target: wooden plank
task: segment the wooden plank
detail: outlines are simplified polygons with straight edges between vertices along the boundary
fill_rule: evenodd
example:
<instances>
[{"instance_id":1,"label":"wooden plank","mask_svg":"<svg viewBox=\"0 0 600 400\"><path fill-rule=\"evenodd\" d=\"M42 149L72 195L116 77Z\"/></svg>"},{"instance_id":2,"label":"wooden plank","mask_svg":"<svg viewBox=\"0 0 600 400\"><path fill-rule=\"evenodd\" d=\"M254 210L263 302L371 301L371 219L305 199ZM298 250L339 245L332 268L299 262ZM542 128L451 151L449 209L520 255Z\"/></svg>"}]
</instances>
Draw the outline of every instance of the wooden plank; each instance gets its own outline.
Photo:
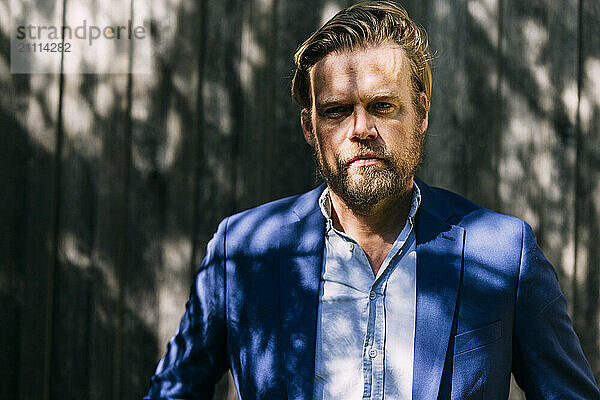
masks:
<instances>
[{"instance_id":1,"label":"wooden plank","mask_svg":"<svg viewBox=\"0 0 600 400\"><path fill-rule=\"evenodd\" d=\"M53 228L54 192L55 140L56 108L58 104L58 83L55 76L30 76L31 85L28 94L22 93L20 101L28 103L28 110L23 114L29 137L27 172L25 231L26 254L22 282L22 303L20 334L20 398L48 399L51 349L51 340L52 300L54 269L54 232Z\"/></svg>"},{"instance_id":2,"label":"wooden plank","mask_svg":"<svg viewBox=\"0 0 600 400\"><path fill-rule=\"evenodd\" d=\"M238 137L236 145L240 148L237 169L236 206L242 209L257 205L271 198L271 189L273 182L271 178L274 164L273 138L276 134L274 130L274 107L276 70L275 63L277 40L276 35L277 15L276 8L277 0L244 2L241 26L241 44L239 72L243 104L240 115L243 128Z\"/></svg>"},{"instance_id":3,"label":"wooden plank","mask_svg":"<svg viewBox=\"0 0 600 400\"><path fill-rule=\"evenodd\" d=\"M181 1L172 3L156 2L152 8L152 20L157 22L152 75L133 75L132 109L134 162L132 168L131 189L131 248L128 265L136 265L124 271L124 318L122 367L123 375L121 398L138 398L147 391L150 378L169 338L175 333L188 296L191 279L190 269L194 198L193 190L197 152L197 137L195 117L198 81L197 60L201 39L197 36L202 28L198 26L203 3L189 3Z\"/></svg>"},{"instance_id":4,"label":"wooden plank","mask_svg":"<svg viewBox=\"0 0 600 400\"><path fill-rule=\"evenodd\" d=\"M556 269L569 301L570 292L567 284L572 273L574 254L574 220L575 124L576 110L572 101L576 99L577 75L577 1L570 1L559 4L543 0L529 2L503 2L502 19L504 28L502 34L503 45L501 71L501 136L495 141L498 145L497 180L497 204L501 211L518 216L533 226L538 242ZM513 398L522 398L522 394L513 391Z\"/></svg>"},{"instance_id":5,"label":"wooden plank","mask_svg":"<svg viewBox=\"0 0 600 400\"><path fill-rule=\"evenodd\" d=\"M64 144L62 153L61 198L58 244L57 287L58 298L53 337L53 396L59 398L91 398L91 377L93 366L103 358L93 359L92 330L96 301L93 294L94 290L108 291L101 272L93 261L98 208L98 160L102 150L101 133L107 123L101 120L104 107L98 105L95 95L102 82L95 75L71 74L65 76L63 116ZM103 353L109 357L110 351L105 349Z\"/></svg>"},{"instance_id":6,"label":"wooden plank","mask_svg":"<svg viewBox=\"0 0 600 400\"><path fill-rule=\"evenodd\" d=\"M17 399L19 395L21 338L20 334L23 300L21 293L22 285L22 272L25 256L25 231L23 221L26 214L27 156L28 142L26 129L21 124L22 120L16 100L27 90L27 76L11 75L5 70L0 75L0 92L5 94L0 99L0 180L3 184L0 190L0 202L3 206L3 210L0 214L0 313L3 317L4 324L0 332L0 374L4 377L0 383L0 398L10 400ZM0 63L7 68L9 64L9 3L3 0L0 4Z\"/></svg>"},{"instance_id":7,"label":"wooden plank","mask_svg":"<svg viewBox=\"0 0 600 400\"><path fill-rule=\"evenodd\" d=\"M338 9L329 8L331 3L321 0L314 0L299 2L277 0L274 5L277 17L273 29L277 40L272 51L271 72L267 75L272 82L273 105L271 110L272 126L271 151L268 157L272 159L273 167L270 168L270 175L273 182L270 186L270 200L303 192L319 184L313 172L314 165L310 148L304 139L300 126L299 116L300 110L291 97L291 78L295 69L293 62L293 56L298 46L327 19ZM264 197L261 201L268 200Z\"/></svg>"},{"instance_id":8,"label":"wooden plank","mask_svg":"<svg viewBox=\"0 0 600 400\"><path fill-rule=\"evenodd\" d=\"M519 216L529 222L535 230L538 242L559 273L561 280L571 275L574 246L573 241L574 208L575 126L575 109L569 96L576 98L577 76L577 1L572 1L559 4L540 0L526 3L507 2L505 9L505 49L503 60L502 97L505 111L500 150L499 175L499 195L503 211Z\"/></svg>"},{"instance_id":9,"label":"wooden plank","mask_svg":"<svg viewBox=\"0 0 600 400\"><path fill-rule=\"evenodd\" d=\"M59 216L58 227L58 252L55 283L55 299L52 338L52 368L50 393L52 398L73 399L89 397L89 354L88 350L89 338L89 293L90 281L89 272L92 241L94 203L90 172L91 165L82 147L92 144L89 131L74 131L63 126L63 143L60 159L61 164ZM63 92L63 116L77 116L76 120L85 126L89 113L75 107L70 91L73 81L82 76L66 78L71 81ZM86 108L86 103L82 101L79 105Z\"/></svg>"},{"instance_id":10,"label":"wooden plank","mask_svg":"<svg viewBox=\"0 0 600 400\"><path fill-rule=\"evenodd\" d=\"M126 315L123 311L124 271L128 266L131 236L129 207L130 203L131 148L131 74L103 74L90 78L89 87L74 82L71 92L74 107L78 101L93 103L97 113L91 121L90 127L98 146L94 151L92 167L94 206L90 273L89 304L89 399L120 399L124 373L121 361L123 350L123 321ZM106 3L101 11L117 20L121 20L122 6ZM121 56L106 54L117 62L123 62ZM92 3L84 3L79 5L92 12Z\"/></svg>"},{"instance_id":11,"label":"wooden plank","mask_svg":"<svg viewBox=\"0 0 600 400\"><path fill-rule=\"evenodd\" d=\"M499 79L501 72L501 61L502 0L479 0L467 2L467 53L466 68L467 78L466 111L464 167L462 171L465 193L470 199L486 207L497 208L497 175L498 141L500 136L503 117L499 90Z\"/></svg>"},{"instance_id":12,"label":"wooden plank","mask_svg":"<svg viewBox=\"0 0 600 400\"><path fill-rule=\"evenodd\" d=\"M64 77L62 120L63 144L60 156L61 165L56 277L55 282L56 297L52 336L52 368L50 394L52 398L71 399L90 398L90 366L93 361L90 357L89 346L90 337L91 295L95 275L92 266L92 255L96 206L95 167L100 145L98 139L95 135L94 106L91 99L81 94L91 91L96 83L94 77L78 74L69 74ZM71 10L67 10L67 24L76 25L77 21L68 17Z\"/></svg>"},{"instance_id":13,"label":"wooden plank","mask_svg":"<svg viewBox=\"0 0 600 400\"><path fill-rule=\"evenodd\" d=\"M166 87L158 78L171 78L157 74L136 74L130 75L130 107L128 111L131 129L131 156L129 169L128 206L129 221L128 226L129 245L126 257L127 262L122 271L122 299L121 308L122 322L120 366L121 382L117 399L138 399L147 393L150 378L154 372L158 350L157 336L159 325L158 279L162 266L163 239L165 228L165 190L163 152L168 143L167 130L162 129L160 108L165 100L158 96L163 95L169 98L170 93L153 93ZM172 7L170 18L175 17L175 23L166 32L184 30L189 26L194 26L188 15L189 10L176 3L171 3L166 7ZM144 1L133 0L131 14L137 25L142 24L143 20L156 21L156 17L150 13L156 8ZM161 60L154 57L142 62L144 54L135 54L148 51L138 42L130 42L134 53L130 61L132 71L141 70L135 63L144 62L161 67ZM181 49L189 48L189 40L171 41L174 46L171 52L176 53ZM193 56L189 53L179 59L193 61ZM184 70L189 70L191 66L183 66ZM184 125L177 128L187 131ZM165 31L155 31L162 35ZM181 80L187 76L183 72ZM169 37L161 36L162 41Z\"/></svg>"},{"instance_id":14,"label":"wooden plank","mask_svg":"<svg viewBox=\"0 0 600 400\"><path fill-rule=\"evenodd\" d=\"M199 226L210 226L209 231L211 236L218 221L224 216L238 209L237 202L237 194L239 181L240 153L246 150L241 147L241 136L245 130L244 109L245 111L243 78L241 67L241 57L243 13L247 3L237 0L229 0L217 6L212 4L207 8L206 65L204 72L203 100L205 125L201 137L203 152L201 156L205 161L205 170L202 178L206 178L209 191L201 204L211 205L211 211L199 210L205 216L199 220ZM227 24L220 23L227 19Z\"/></svg>"},{"instance_id":15,"label":"wooden plank","mask_svg":"<svg viewBox=\"0 0 600 400\"><path fill-rule=\"evenodd\" d=\"M128 189L130 124L127 116L129 107L127 92L129 79L128 74L86 75L98 52L88 47L81 57L65 58L64 69L73 73L65 76L63 116L64 124L64 146L61 155L62 165L57 277L56 284L57 298L53 337L52 381L51 392L53 398L70 399L119 399L122 376L120 367L122 324L125 315L121 311L123 284L123 270L127 262L128 246ZM85 2L68 3L65 15L66 24L73 26L81 25L84 18L88 24L103 25L103 16L122 11L108 3L96 4ZM103 56L118 64L122 63L122 54L103 48Z\"/></svg>"},{"instance_id":16,"label":"wooden plank","mask_svg":"<svg viewBox=\"0 0 600 400\"><path fill-rule=\"evenodd\" d=\"M191 263L193 234L195 223L193 215L201 196L197 176L204 171L204 160L201 156L200 138L203 121L203 108L197 94L202 92L204 60L206 0L192 4L181 1L173 4L173 8L159 6L162 2L153 7L153 20L157 21L157 46L153 75L154 79L144 97L152 100L147 106L150 111L145 120L154 135L160 137L156 157L156 179L160 179L159 202L160 223L163 234L161 241L161 264L157 271L158 318L157 327L158 351L154 354L155 362L150 364L154 367L163 353L169 339L174 335L185 307L191 285L192 269ZM170 18L176 19L177 23L171 23ZM190 62L180 63L181 58ZM144 381L148 384L149 374Z\"/></svg>"},{"instance_id":17,"label":"wooden plank","mask_svg":"<svg viewBox=\"0 0 600 400\"><path fill-rule=\"evenodd\" d=\"M205 247L212 236L219 221L236 209L237 163L239 156L238 136L242 134L244 127L242 116L244 106L239 71L241 36L241 26L243 2L236 0L204 5L205 14L203 18L206 22L201 31L204 35L202 40L203 62L198 64L199 76L197 110L196 162L194 182L192 233L191 267L189 272L191 280L204 255Z\"/></svg>"},{"instance_id":18,"label":"wooden plank","mask_svg":"<svg viewBox=\"0 0 600 400\"><path fill-rule=\"evenodd\" d=\"M240 145L244 150L240 152L237 200L240 210L277 198L305 191L315 183L311 173L312 159L308 145L304 141L298 121L299 110L290 97L290 77L294 70L293 55L297 47L309 36L310 32L318 28L321 22L337 10L326 7L324 2L315 1L311 4L291 4L285 1L269 0L248 3L242 23L242 40L240 74L245 96L244 131L240 138ZM302 19L296 18L299 14L303 15Z\"/></svg>"},{"instance_id":19,"label":"wooden plank","mask_svg":"<svg viewBox=\"0 0 600 400\"><path fill-rule=\"evenodd\" d=\"M106 90L110 100L102 119L95 124L95 129L99 136L101 147L96 166L97 192L94 231L94 246L92 250L92 267L93 277L91 290L90 343L90 359L94 361L90 367L90 395L92 399L119 399L121 380L120 362L121 358L122 315L123 271L128 260L129 242L129 170L131 163L130 149L131 132L127 121L128 83L129 76L125 75L110 76L104 88L98 87L95 91Z\"/></svg>"},{"instance_id":20,"label":"wooden plank","mask_svg":"<svg viewBox=\"0 0 600 400\"><path fill-rule=\"evenodd\" d=\"M33 75L11 75L14 90L12 100L12 124L16 124L16 131L8 134L20 134L20 151L26 163L11 168L21 168L24 179L22 191L23 209L20 215L21 230L14 239L20 240L22 256L19 261L19 271L16 277L18 288L18 339L18 357L15 366L17 392L12 394L17 399L48 399L50 395L52 324L55 301L53 296L55 291L56 230L58 217L58 196L60 161L57 156L61 146L59 139L61 135L58 120L61 97L59 76L55 74ZM62 20L62 2L27 1L20 3L22 19L11 22L26 25L30 24L59 25ZM12 8L11 16L16 18L16 9Z\"/></svg>"},{"instance_id":21,"label":"wooden plank","mask_svg":"<svg viewBox=\"0 0 600 400\"><path fill-rule=\"evenodd\" d=\"M423 164L419 173L428 183L464 193L467 186L468 174L466 174L467 119L470 112L468 98L468 80L473 77L468 69L467 46L474 44L469 32L467 1L458 1L451 5L444 1L434 0L418 4L424 17L423 24L428 34L433 56L433 78L432 103L429 117L430 121Z\"/></svg>"},{"instance_id":22,"label":"wooden plank","mask_svg":"<svg viewBox=\"0 0 600 400\"><path fill-rule=\"evenodd\" d=\"M303 143L294 106L289 95L289 77L293 53L296 47L308 34L307 19L298 20L296 12L314 12L316 25L319 8L276 1L242 3L231 1L219 6L213 4L207 10L205 61L203 69L203 95L199 100L203 117L199 138L202 148L202 174L198 177L199 187L203 189L199 201L194 251L194 265L198 265L204 252L205 245L212 235L218 221L227 214L284 195L305 190L311 183L311 161L307 146ZM234 398L230 379L227 386L223 380L218 386L215 398ZM285 31L275 35L278 26L286 26ZM229 23L225 26L220 22L224 17ZM285 39L289 42L287 47L280 45ZM289 179L297 175L302 179ZM286 47L282 57L279 52Z\"/></svg>"},{"instance_id":23,"label":"wooden plank","mask_svg":"<svg viewBox=\"0 0 600 400\"><path fill-rule=\"evenodd\" d=\"M428 19L430 15L429 11L432 5L432 1L428 0L423 1L419 0L409 0L400 2L401 6L405 8L409 15L409 17L423 28L429 33L430 29Z\"/></svg>"},{"instance_id":24,"label":"wooden plank","mask_svg":"<svg viewBox=\"0 0 600 400\"><path fill-rule=\"evenodd\" d=\"M230 0L218 3L211 2L204 6L202 47L203 57L198 65L200 80L197 107L199 120L197 126L198 162L195 180L196 190L192 239L191 272L192 278L205 253L205 248L221 219L238 209L237 197L240 169L240 153L246 150L241 147L241 137L245 131L245 110L243 78L241 66L242 27L244 10L248 3L238 0ZM215 391L214 399L233 399L234 390L229 373L224 375Z\"/></svg>"},{"instance_id":25,"label":"wooden plank","mask_svg":"<svg viewBox=\"0 0 600 400\"><path fill-rule=\"evenodd\" d=\"M22 218L26 212L24 208L26 175L26 161L24 152L27 148L26 133L19 125L14 114L14 107L6 108L6 104L2 104L1 108L10 112L0 111L0 179L3 183L3 187L0 193L0 201L3 206L3 211L0 216L0 313L6 323L0 333L0 372L5 377L0 384L0 398L9 399L16 399L18 394L20 345L21 299L19 292L21 280L19 269L23 264L24 253L22 243L23 239ZM0 84L0 88L14 96L14 88Z\"/></svg>"},{"instance_id":26,"label":"wooden plank","mask_svg":"<svg viewBox=\"0 0 600 400\"><path fill-rule=\"evenodd\" d=\"M597 241L600 236L600 155L600 84L600 3L592 0L581 0L579 40L579 92L577 150L577 170L576 207L577 213L575 234L576 262L573 277L574 322L584 351L592 367L598 382L600 378L600 301L598 294L600 290L600 252Z\"/></svg>"},{"instance_id":27,"label":"wooden plank","mask_svg":"<svg viewBox=\"0 0 600 400\"><path fill-rule=\"evenodd\" d=\"M154 355L156 364L163 353L168 341L176 331L188 297L191 280L190 268L194 201L194 185L197 163L201 162L198 156L198 132L196 126L201 116L196 115L196 106L198 87L198 57L204 42L201 33L203 1L192 5L181 2L173 3L173 9L162 7L153 7L153 20L157 21L158 43L165 44L157 48L154 64L153 81L141 94L152 101L147 105L148 115L144 118L136 118L136 124L147 123L146 127L156 139L155 179L158 185L160 228L162 233L160 257L162 261L157 275L158 315L157 328L158 350ZM177 18L177 28L167 25L169 18ZM190 61L186 63L179 63L182 58ZM135 95L134 104L141 100ZM142 128L134 126L136 130Z\"/></svg>"}]
</instances>

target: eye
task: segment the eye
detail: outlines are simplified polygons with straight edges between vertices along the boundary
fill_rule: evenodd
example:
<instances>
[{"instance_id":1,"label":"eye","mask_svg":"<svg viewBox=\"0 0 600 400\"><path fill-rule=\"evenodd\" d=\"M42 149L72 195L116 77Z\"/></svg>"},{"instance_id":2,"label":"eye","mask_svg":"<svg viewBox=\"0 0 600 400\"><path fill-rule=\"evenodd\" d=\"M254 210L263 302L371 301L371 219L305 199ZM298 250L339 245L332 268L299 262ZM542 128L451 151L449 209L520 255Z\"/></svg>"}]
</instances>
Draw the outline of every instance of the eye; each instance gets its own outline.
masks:
<instances>
[{"instance_id":1,"label":"eye","mask_svg":"<svg viewBox=\"0 0 600 400\"><path fill-rule=\"evenodd\" d=\"M390 103L379 101L381 102L376 102L371 105L370 108L371 112L378 113L384 113L382 114L388 113L394 110L394 105Z\"/></svg>"},{"instance_id":2,"label":"eye","mask_svg":"<svg viewBox=\"0 0 600 400\"><path fill-rule=\"evenodd\" d=\"M340 105L338 106L332 106L325 109L321 112L322 115L327 118L335 119L344 117L349 115L352 113L352 109L350 106Z\"/></svg>"}]
</instances>

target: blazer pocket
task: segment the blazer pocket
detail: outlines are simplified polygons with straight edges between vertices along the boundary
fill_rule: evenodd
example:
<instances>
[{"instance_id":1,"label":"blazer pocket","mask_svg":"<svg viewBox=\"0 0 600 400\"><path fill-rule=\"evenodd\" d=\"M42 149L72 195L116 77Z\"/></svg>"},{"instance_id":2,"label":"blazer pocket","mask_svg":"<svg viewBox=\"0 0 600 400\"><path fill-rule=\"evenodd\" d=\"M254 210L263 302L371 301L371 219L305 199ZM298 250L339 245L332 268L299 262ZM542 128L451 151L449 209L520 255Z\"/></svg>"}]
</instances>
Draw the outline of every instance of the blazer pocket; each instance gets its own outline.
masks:
<instances>
[{"instance_id":1,"label":"blazer pocket","mask_svg":"<svg viewBox=\"0 0 600 400\"><path fill-rule=\"evenodd\" d=\"M502 337L501 320L498 320L482 327L461 333L455 336L454 347L454 356L486 345L496 341Z\"/></svg>"}]
</instances>

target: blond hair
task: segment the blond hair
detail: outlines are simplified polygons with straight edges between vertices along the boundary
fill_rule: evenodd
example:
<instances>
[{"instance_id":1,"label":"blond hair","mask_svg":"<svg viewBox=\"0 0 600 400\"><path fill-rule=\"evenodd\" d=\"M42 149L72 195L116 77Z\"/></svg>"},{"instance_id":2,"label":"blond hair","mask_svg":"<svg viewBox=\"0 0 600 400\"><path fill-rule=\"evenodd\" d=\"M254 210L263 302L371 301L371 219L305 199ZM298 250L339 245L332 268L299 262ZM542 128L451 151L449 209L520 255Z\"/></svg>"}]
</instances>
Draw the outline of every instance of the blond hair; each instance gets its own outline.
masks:
<instances>
[{"instance_id":1,"label":"blond hair","mask_svg":"<svg viewBox=\"0 0 600 400\"><path fill-rule=\"evenodd\" d=\"M292 96L299 105L304 108L309 108L311 104L310 81L310 69L320 60L330 53L337 51L350 51L360 48L379 45L388 40L395 42L404 50L410 62L411 74L411 82L413 87L415 103L420 114L424 111L418 109L420 93L425 93L427 100L425 107L429 108L432 87L431 58L427 37L425 31L409 18L408 13L400 6L390 1L370 1L357 4L340 11L307 39L298 49L294 57L296 68L292 82Z\"/></svg>"}]
</instances>

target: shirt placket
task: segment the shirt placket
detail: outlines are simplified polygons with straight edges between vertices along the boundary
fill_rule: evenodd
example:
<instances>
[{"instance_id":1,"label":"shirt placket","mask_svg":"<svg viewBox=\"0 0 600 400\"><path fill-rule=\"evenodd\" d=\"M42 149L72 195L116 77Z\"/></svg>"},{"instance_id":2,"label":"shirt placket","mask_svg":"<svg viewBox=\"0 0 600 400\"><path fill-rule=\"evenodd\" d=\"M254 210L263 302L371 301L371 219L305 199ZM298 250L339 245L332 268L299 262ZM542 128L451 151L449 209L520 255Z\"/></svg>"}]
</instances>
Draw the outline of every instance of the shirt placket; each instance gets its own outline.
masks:
<instances>
[{"instance_id":1,"label":"shirt placket","mask_svg":"<svg viewBox=\"0 0 600 400\"><path fill-rule=\"evenodd\" d=\"M362 354L363 376L364 385L363 390L363 399L383 399L385 387L385 365L386 323L385 296L387 283L393 270L390 266L394 258L401 256L408 237L413 227L413 215L419 203L419 193L417 188L410 215L406 225L407 233L403 231L397 240L380 269L380 273L371 286L369 294L367 323L364 342ZM333 228L333 223L326 212L325 204L323 196L322 210L327 219L326 231L328 235L333 231L335 237L341 239L339 244L334 247L342 248L346 245L357 265L361 265L370 270L370 264L364 252L356 242L351 238Z\"/></svg>"},{"instance_id":2,"label":"shirt placket","mask_svg":"<svg viewBox=\"0 0 600 400\"><path fill-rule=\"evenodd\" d=\"M367 333L365 337L365 342L363 350L363 371L365 386L364 384L363 399L383 399L384 383L385 353L385 318L384 295L385 279L386 273L374 282L369 293L369 299Z\"/></svg>"},{"instance_id":3,"label":"shirt placket","mask_svg":"<svg viewBox=\"0 0 600 400\"><path fill-rule=\"evenodd\" d=\"M385 351L385 320L384 293L381 289L382 284L379 284L375 290L376 297L374 301L376 311L374 329L375 327L374 338L374 342L371 349L376 350L371 354L374 356L373 361L373 384L372 399L383 399L384 383Z\"/></svg>"},{"instance_id":4,"label":"shirt placket","mask_svg":"<svg viewBox=\"0 0 600 400\"><path fill-rule=\"evenodd\" d=\"M389 265L395 257L401 256L406 240L404 239L397 243L398 247L392 250L390 256L386 259L381 267L383 273L376 279L371 288L369 295L369 311L367 331L363 353L363 372L365 381L365 385L363 393L363 399L383 399L385 384L385 333L386 329L385 300L385 296L386 288L389 277L393 272Z\"/></svg>"}]
</instances>

